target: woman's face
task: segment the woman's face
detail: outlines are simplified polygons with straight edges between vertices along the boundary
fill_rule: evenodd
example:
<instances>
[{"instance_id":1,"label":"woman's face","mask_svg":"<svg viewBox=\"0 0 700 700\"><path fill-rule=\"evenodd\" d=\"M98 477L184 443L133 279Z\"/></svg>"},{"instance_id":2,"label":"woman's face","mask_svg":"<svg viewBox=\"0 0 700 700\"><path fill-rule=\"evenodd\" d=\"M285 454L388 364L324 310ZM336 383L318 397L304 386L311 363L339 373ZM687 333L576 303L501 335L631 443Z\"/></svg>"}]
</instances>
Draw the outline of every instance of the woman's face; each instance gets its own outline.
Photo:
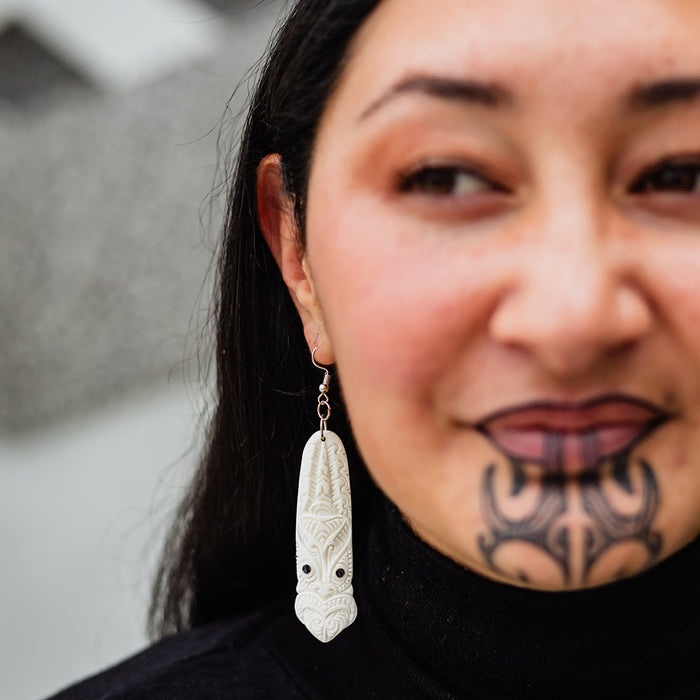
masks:
<instances>
[{"instance_id":1,"label":"woman's face","mask_svg":"<svg viewBox=\"0 0 700 700\"><path fill-rule=\"evenodd\" d=\"M304 267L314 296L304 315L308 335L322 338L322 360L335 361L357 444L374 479L424 540L456 561L493 578L549 590L594 586L636 573L679 549L700 531L700 4L695 0L531 0L384 0L359 32L351 59L321 121L310 175Z\"/></svg>"}]
</instances>

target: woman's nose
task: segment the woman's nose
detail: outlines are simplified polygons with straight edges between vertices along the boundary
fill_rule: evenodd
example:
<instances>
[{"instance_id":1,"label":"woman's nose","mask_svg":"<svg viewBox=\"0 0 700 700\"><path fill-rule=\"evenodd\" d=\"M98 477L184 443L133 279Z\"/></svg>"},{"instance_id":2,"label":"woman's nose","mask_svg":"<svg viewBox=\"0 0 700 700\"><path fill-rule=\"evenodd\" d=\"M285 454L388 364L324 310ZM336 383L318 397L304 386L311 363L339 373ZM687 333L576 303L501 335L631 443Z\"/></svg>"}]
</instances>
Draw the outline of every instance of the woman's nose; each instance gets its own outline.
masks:
<instances>
[{"instance_id":1,"label":"woman's nose","mask_svg":"<svg viewBox=\"0 0 700 700\"><path fill-rule=\"evenodd\" d=\"M511 285L506 289L490 319L490 336L501 344L527 351L551 374L559 376L574 376L585 372L611 353L635 344L647 334L653 322L653 308L641 284L637 281L615 236L615 232L609 228L603 230L597 217L579 217L568 229L548 230L541 236L533 237L530 249L526 250L514 266Z\"/></svg>"}]
</instances>

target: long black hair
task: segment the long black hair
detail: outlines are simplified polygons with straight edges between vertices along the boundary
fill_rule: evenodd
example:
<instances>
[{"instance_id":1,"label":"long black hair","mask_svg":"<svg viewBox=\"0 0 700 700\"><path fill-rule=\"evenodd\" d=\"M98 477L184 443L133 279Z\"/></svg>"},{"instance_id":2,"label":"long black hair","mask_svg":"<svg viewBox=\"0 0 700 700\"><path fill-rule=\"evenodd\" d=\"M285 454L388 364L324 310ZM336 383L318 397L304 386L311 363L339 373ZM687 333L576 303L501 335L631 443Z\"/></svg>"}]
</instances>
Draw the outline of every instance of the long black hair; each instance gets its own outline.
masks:
<instances>
[{"instance_id":1,"label":"long black hair","mask_svg":"<svg viewBox=\"0 0 700 700\"><path fill-rule=\"evenodd\" d=\"M256 213L256 168L263 157L274 152L281 155L285 180L295 202L295 213L303 242L307 185L317 127L326 104L341 73L355 33L380 0L299 0L275 37L250 104L229 194L219 261L215 304L217 401L202 462L168 538L154 588L150 614L152 636L199 625L294 593L294 518L299 462L305 441L317 427L314 398L319 382L319 371L312 366L298 315L259 228ZM351 463L356 538L375 490L358 458L341 400L333 404L332 429L342 435Z\"/></svg>"}]
</instances>

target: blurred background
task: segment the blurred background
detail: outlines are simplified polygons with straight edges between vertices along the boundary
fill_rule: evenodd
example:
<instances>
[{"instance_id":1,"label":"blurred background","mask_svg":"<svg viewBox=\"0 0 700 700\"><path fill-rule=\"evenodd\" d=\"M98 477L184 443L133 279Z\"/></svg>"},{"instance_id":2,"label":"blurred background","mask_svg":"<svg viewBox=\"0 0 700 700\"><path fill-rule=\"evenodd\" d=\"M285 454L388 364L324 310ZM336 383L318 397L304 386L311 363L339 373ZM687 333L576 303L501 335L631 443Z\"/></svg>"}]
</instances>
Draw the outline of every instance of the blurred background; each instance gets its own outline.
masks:
<instances>
[{"instance_id":1,"label":"blurred background","mask_svg":"<svg viewBox=\"0 0 700 700\"><path fill-rule=\"evenodd\" d=\"M278 0L0 0L0 660L0 698L19 700L44 697L64 685L112 663L147 643L144 627L150 582L166 525L196 463L205 382L198 379L197 350L207 354L207 342L196 334L206 318L209 291L207 277L224 204L220 197L209 207L209 197L223 178L221 154L232 122L249 94L245 83L229 103L233 90L262 53L281 8Z\"/></svg>"}]
</instances>

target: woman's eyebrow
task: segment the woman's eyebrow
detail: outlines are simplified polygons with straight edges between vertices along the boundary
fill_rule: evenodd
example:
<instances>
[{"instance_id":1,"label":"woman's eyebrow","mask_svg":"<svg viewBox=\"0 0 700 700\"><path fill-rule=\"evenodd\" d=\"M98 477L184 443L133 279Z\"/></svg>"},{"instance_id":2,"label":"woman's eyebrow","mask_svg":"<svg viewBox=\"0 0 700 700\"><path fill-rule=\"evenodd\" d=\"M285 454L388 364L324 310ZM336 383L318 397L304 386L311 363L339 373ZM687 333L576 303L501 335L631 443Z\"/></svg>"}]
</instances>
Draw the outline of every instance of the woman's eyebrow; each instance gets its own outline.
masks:
<instances>
[{"instance_id":1,"label":"woman's eyebrow","mask_svg":"<svg viewBox=\"0 0 700 700\"><path fill-rule=\"evenodd\" d=\"M513 96L507 89L500 85L472 80L464 80L445 77L427 76L414 76L401 81L391 87L360 114L358 122L362 121L377 111L387 103L404 94L414 92L443 99L465 102L491 108L506 106L513 102Z\"/></svg>"},{"instance_id":2,"label":"woman's eyebrow","mask_svg":"<svg viewBox=\"0 0 700 700\"><path fill-rule=\"evenodd\" d=\"M693 101L700 98L700 77L683 77L666 79L637 86L630 93L627 100L627 106L632 111L644 111L668 106L673 104Z\"/></svg>"}]
</instances>

